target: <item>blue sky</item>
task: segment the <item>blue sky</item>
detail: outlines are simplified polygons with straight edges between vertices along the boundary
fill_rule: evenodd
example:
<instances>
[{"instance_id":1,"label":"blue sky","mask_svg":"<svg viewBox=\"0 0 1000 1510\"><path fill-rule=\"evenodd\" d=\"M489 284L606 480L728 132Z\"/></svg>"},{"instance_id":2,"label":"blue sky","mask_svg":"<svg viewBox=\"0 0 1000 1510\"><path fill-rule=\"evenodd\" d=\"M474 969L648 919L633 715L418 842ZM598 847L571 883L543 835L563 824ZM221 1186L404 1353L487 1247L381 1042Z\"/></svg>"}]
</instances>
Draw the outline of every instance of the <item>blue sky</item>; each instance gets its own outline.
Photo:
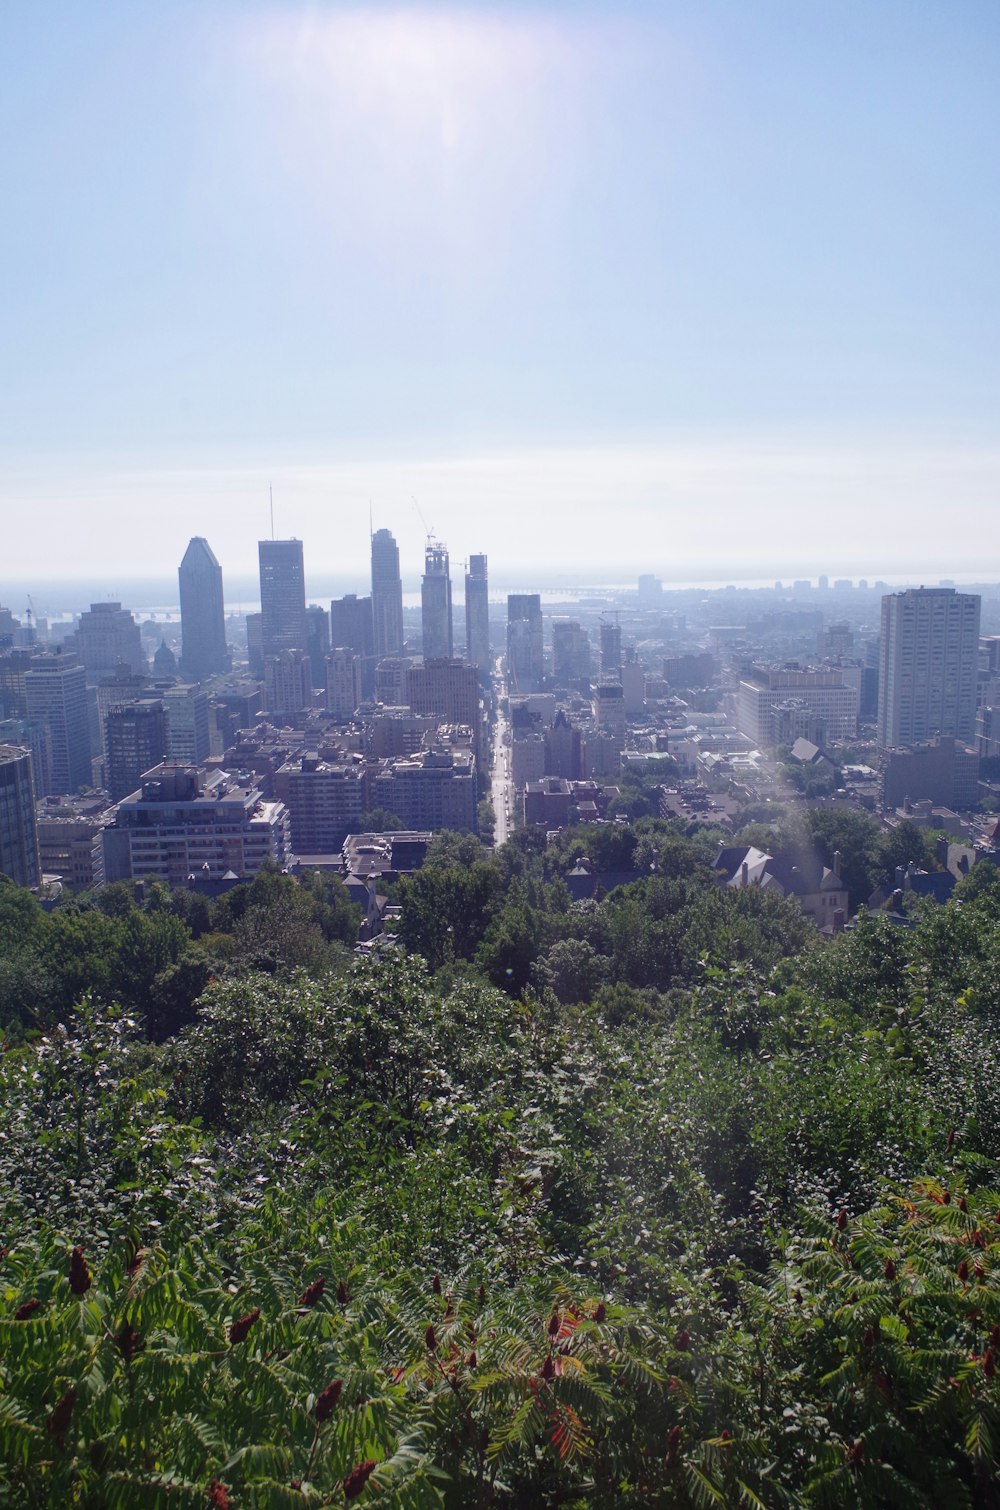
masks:
<instances>
[{"instance_id":1,"label":"blue sky","mask_svg":"<svg viewBox=\"0 0 1000 1510\"><path fill-rule=\"evenodd\" d=\"M226 567L251 567L273 480L279 531L301 536L318 568L364 568L368 501L417 564L424 530L412 498L458 559L479 548L510 569L527 560L710 576L826 569L857 575L924 570L997 576L1000 206L1000 8L992 3L784 3L448 6L215 3L9 3L0 12L0 373L0 497L5 533L0 578L69 575L106 561L128 572L144 532L172 562L191 533L207 533Z\"/></svg>"}]
</instances>

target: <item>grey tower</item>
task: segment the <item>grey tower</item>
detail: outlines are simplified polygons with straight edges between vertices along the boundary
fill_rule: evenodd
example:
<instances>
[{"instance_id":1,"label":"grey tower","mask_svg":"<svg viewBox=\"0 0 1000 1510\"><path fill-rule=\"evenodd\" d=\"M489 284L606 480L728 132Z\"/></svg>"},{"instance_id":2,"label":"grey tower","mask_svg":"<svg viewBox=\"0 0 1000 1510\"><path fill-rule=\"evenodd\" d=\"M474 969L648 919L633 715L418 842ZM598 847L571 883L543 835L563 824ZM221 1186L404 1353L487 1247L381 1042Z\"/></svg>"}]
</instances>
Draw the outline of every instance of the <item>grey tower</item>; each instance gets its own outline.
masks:
<instances>
[{"instance_id":1,"label":"grey tower","mask_svg":"<svg viewBox=\"0 0 1000 1510\"><path fill-rule=\"evenodd\" d=\"M968 743L975 735L977 675L981 600L977 595L957 592L951 588L918 588L882 597L878 741L880 748L906 747L942 734Z\"/></svg>"},{"instance_id":2,"label":"grey tower","mask_svg":"<svg viewBox=\"0 0 1000 1510\"><path fill-rule=\"evenodd\" d=\"M374 654L380 659L401 654L404 640L403 631L402 592L397 544L391 532L383 528L373 534L371 544L372 605L374 624Z\"/></svg>"},{"instance_id":3,"label":"grey tower","mask_svg":"<svg viewBox=\"0 0 1000 1510\"><path fill-rule=\"evenodd\" d=\"M470 557L468 570L465 577L466 660L479 668L481 675L489 676L490 661L487 556L483 554L475 554Z\"/></svg>"},{"instance_id":4,"label":"grey tower","mask_svg":"<svg viewBox=\"0 0 1000 1510\"><path fill-rule=\"evenodd\" d=\"M264 661L287 650L306 651L308 641L304 578L303 546L300 540L267 540L259 542L259 558L261 609L262 651Z\"/></svg>"},{"instance_id":5,"label":"grey tower","mask_svg":"<svg viewBox=\"0 0 1000 1510\"><path fill-rule=\"evenodd\" d=\"M528 692L540 690L544 675L543 642L543 624L540 594L509 594L508 600L507 643L507 674L511 691Z\"/></svg>"},{"instance_id":6,"label":"grey tower","mask_svg":"<svg viewBox=\"0 0 1000 1510\"><path fill-rule=\"evenodd\" d=\"M196 682L231 670L231 661L226 642L222 570L205 537L193 537L188 545L178 571L182 638L181 666L185 675Z\"/></svg>"},{"instance_id":7,"label":"grey tower","mask_svg":"<svg viewBox=\"0 0 1000 1510\"><path fill-rule=\"evenodd\" d=\"M452 601L448 550L444 544L429 539L425 549L425 568L421 589L423 652L425 661L432 658L451 658L453 654Z\"/></svg>"}]
</instances>

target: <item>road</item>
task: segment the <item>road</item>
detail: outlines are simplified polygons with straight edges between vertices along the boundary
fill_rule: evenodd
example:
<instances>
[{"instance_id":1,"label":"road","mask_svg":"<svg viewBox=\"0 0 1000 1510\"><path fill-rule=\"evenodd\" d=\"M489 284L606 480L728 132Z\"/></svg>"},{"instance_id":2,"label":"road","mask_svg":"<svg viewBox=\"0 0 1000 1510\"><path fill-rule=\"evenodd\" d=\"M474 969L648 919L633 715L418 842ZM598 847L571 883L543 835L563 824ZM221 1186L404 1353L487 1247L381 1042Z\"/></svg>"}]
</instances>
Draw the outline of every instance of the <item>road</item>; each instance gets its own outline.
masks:
<instances>
[{"instance_id":1,"label":"road","mask_svg":"<svg viewBox=\"0 0 1000 1510\"><path fill-rule=\"evenodd\" d=\"M514 828L514 790L510 775L509 721L501 708L501 702L506 696L506 685L502 673L502 661L498 661L495 677L497 711L493 750L493 768L491 794L495 817L495 846L499 846L505 842Z\"/></svg>"}]
</instances>

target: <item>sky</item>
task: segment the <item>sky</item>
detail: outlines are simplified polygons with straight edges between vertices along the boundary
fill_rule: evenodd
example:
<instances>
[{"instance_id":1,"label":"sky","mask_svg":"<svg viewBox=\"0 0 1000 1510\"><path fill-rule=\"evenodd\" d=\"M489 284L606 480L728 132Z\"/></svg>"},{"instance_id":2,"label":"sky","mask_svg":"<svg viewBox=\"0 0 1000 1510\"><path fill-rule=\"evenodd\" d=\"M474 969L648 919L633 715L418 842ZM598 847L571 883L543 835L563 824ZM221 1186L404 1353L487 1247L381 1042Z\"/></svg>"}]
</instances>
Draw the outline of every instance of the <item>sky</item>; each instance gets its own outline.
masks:
<instances>
[{"instance_id":1,"label":"sky","mask_svg":"<svg viewBox=\"0 0 1000 1510\"><path fill-rule=\"evenodd\" d=\"M448 542L453 562L486 550L493 572L659 573L667 579L803 574L1000 576L1000 293L1000 9L993 0L869 0L447 5L305 3L6 0L0 12L0 585L35 578L169 575L192 533L207 535L226 571L252 572L273 489L276 533L303 538L308 572L367 572L369 515L398 536L406 575L417 575L428 530Z\"/></svg>"}]
</instances>

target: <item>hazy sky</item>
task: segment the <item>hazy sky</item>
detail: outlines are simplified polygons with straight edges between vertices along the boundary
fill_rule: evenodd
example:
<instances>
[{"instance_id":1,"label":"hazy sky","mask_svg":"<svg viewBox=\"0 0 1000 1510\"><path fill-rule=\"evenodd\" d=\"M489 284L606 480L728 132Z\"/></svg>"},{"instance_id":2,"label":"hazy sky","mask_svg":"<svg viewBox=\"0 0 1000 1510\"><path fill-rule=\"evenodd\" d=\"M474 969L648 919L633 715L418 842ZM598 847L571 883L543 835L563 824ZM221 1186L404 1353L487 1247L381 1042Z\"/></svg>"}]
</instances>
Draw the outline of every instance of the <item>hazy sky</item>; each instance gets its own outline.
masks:
<instances>
[{"instance_id":1,"label":"hazy sky","mask_svg":"<svg viewBox=\"0 0 1000 1510\"><path fill-rule=\"evenodd\" d=\"M0 581L95 572L142 576L174 568L191 533L206 533L227 570L251 570L274 482L277 532L304 538L308 570L366 570L368 511L397 534L410 575L419 568L425 520L460 558L485 549L495 572L529 559L550 567L736 576L826 569L847 575L916 571L1000 577L1000 297L1000 9L995 0L861 0L439 6L7 0L0 9L0 512Z\"/></svg>"}]
</instances>

